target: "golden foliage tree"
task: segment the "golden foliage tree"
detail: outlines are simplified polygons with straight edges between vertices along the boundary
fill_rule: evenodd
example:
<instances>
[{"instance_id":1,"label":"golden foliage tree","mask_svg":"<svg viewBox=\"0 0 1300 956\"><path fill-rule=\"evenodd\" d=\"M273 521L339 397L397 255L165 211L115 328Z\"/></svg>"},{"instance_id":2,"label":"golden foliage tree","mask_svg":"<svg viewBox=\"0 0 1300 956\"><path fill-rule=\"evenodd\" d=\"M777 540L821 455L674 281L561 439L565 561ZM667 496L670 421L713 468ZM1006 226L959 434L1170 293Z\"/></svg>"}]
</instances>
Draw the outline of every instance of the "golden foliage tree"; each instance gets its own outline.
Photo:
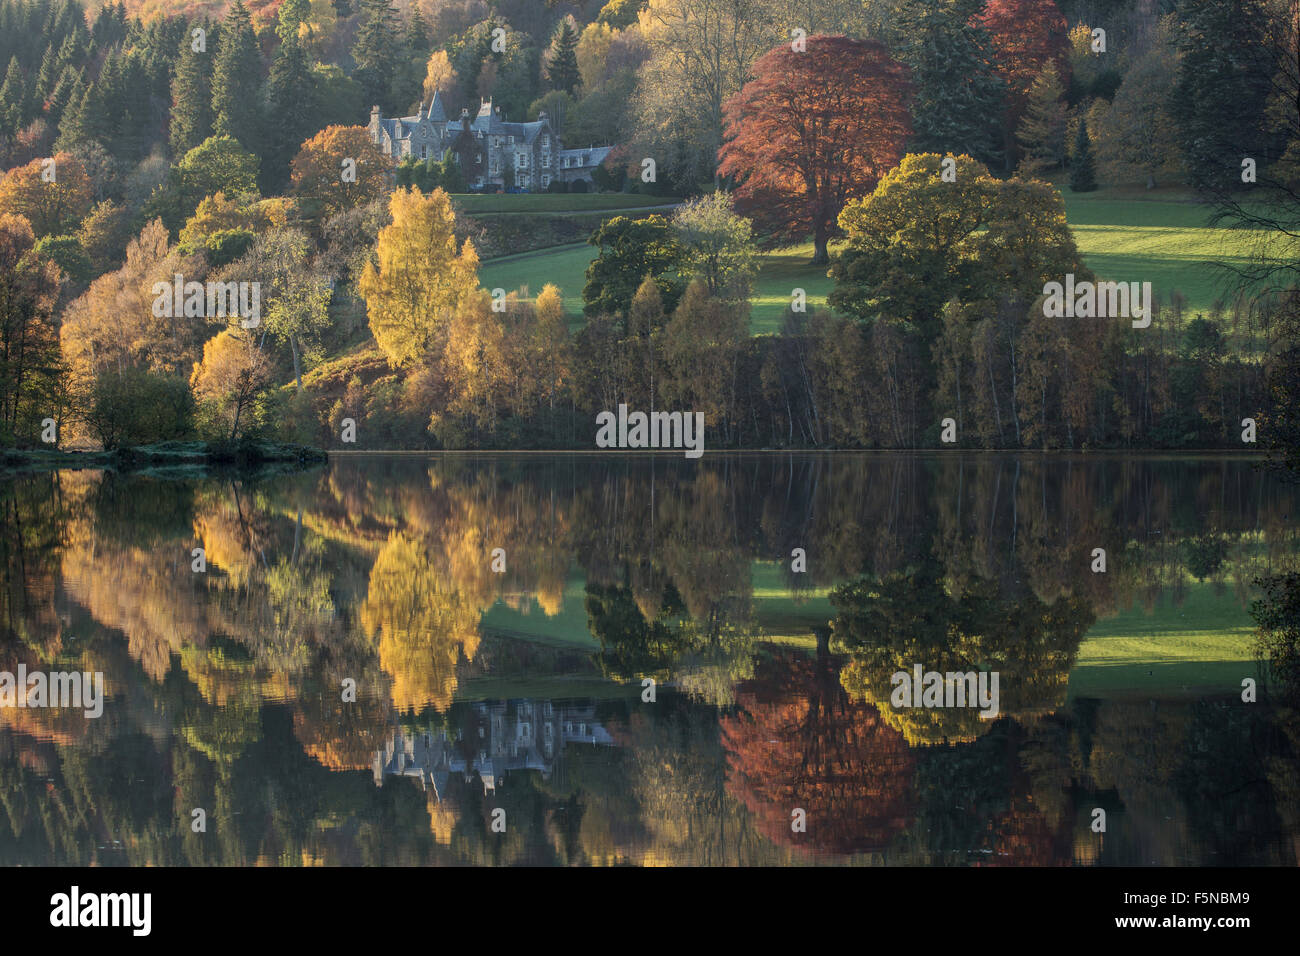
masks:
<instances>
[{"instance_id":1,"label":"golden foliage tree","mask_svg":"<svg viewBox=\"0 0 1300 956\"><path fill-rule=\"evenodd\" d=\"M376 261L367 262L358 286L366 301L371 331L392 367L402 366L438 348L454 316L468 303L477 290L478 255L468 238L458 252L454 232L455 218L449 197L440 188L427 195L414 188L394 191L389 206L393 222L379 231Z\"/></svg>"},{"instance_id":2,"label":"golden foliage tree","mask_svg":"<svg viewBox=\"0 0 1300 956\"><path fill-rule=\"evenodd\" d=\"M37 238L72 232L90 210L93 200L92 185L79 159L68 153L60 152L53 159L39 158L8 172L0 183L0 211L24 216L30 222Z\"/></svg>"}]
</instances>

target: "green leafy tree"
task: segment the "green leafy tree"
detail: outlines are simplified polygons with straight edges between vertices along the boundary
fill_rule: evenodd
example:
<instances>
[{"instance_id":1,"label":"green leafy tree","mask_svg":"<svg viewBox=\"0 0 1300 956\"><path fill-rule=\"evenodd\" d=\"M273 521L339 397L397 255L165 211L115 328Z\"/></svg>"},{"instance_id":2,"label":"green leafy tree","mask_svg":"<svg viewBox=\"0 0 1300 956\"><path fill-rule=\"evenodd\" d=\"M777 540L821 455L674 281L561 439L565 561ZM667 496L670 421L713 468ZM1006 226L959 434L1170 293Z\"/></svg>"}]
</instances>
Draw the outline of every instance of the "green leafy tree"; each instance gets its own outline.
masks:
<instances>
[{"instance_id":1,"label":"green leafy tree","mask_svg":"<svg viewBox=\"0 0 1300 956\"><path fill-rule=\"evenodd\" d=\"M626 314L637 289L646 276L652 276L659 287L665 309L674 309L682 291L679 275L682 263L682 250L676 232L667 220L657 214L640 219L617 216L602 224L587 241L600 250L586 270L586 282L582 294L585 312L589 314Z\"/></svg>"},{"instance_id":2,"label":"green leafy tree","mask_svg":"<svg viewBox=\"0 0 1300 956\"><path fill-rule=\"evenodd\" d=\"M735 212L731 196L722 190L686 202L675 211L672 222L682 250L683 274L687 279L698 278L704 283L709 295L726 299L732 302L747 302L753 281L757 271L758 254L751 221Z\"/></svg>"}]
</instances>

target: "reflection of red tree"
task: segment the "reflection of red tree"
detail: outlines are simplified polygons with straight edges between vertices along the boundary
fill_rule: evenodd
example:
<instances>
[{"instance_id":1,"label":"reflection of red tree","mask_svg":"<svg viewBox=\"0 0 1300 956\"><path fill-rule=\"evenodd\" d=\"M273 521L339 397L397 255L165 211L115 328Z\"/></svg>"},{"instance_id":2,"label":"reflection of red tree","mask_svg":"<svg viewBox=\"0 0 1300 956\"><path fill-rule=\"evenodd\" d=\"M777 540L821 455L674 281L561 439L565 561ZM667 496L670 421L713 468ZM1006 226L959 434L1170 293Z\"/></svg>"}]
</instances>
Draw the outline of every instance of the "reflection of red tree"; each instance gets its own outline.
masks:
<instances>
[{"instance_id":1,"label":"reflection of red tree","mask_svg":"<svg viewBox=\"0 0 1300 956\"><path fill-rule=\"evenodd\" d=\"M990 823L992 855L977 864L983 866L1068 866L1072 860L1072 840L1068 830L1053 830L1046 816L1026 797L1021 796L1013 799L1011 808L997 815Z\"/></svg>"},{"instance_id":2,"label":"reflection of red tree","mask_svg":"<svg viewBox=\"0 0 1300 956\"><path fill-rule=\"evenodd\" d=\"M754 680L739 685L737 715L721 720L722 739L728 752L728 790L755 815L760 829L773 841L844 854L884 850L907 826L914 812L912 789L914 758L902 735L884 723L875 707L849 698L838 682L839 663L823 650L813 659L789 655L761 665ZM791 832L792 809L803 808L807 813L807 833Z\"/></svg>"}]
</instances>

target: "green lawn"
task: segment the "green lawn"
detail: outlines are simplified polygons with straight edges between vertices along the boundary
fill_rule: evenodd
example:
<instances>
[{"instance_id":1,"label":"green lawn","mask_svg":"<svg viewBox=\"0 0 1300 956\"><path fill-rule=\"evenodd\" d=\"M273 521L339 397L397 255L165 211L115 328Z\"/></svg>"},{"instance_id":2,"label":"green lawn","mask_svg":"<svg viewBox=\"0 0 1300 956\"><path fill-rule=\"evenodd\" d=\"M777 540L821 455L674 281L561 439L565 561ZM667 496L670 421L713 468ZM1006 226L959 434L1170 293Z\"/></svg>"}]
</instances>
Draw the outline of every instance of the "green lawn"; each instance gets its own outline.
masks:
<instances>
[{"instance_id":1,"label":"green lawn","mask_svg":"<svg viewBox=\"0 0 1300 956\"><path fill-rule=\"evenodd\" d=\"M452 194L453 203L469 215L494 214L586 213L596 211L612 211L674 205L681 201L677 198L614 193L576 194L551 194L547 193L525 194L467 194Z\"/></svg>"},{"instance_id":2,"label":"green lawn","mask_svg":"<svg viewBox=\"0 0 1300 956\"><path fill-rule=\"evenodd\" d=\"M1208 207L1190 200L1184 192L1100 190L1084 196L1064 191L1068 219L1088 266L1104 278L1123 281L1151 281L1154 293L1165 301L1173 290L1182 292L1193 315L1207 310L1225 293L1225 276L1205 263L1213 261L1244 262L1246 241L1224 230L1208 228ZM563 292L566 310L576 318L582 313L581 290L585 282L585 271L596 250L589 245L576 244L490 260L480 268L484 287L526 291L527 296L535 296L546 282L556 283ZM763 254L754 296L750 330L755 334L777 332L794 288L804 288L809 308L822 307L833 284L824 267L811 266L811 243ZM641 205L659 201L656 197L560 195L467 197L487 206L517 200L534 201L593 202L605 199L632 200Z\"/></svg>"},{"instance_id":3,"label":"green lawn","mask_svg":"<svg viewBox=\"0 0 1300 956\"><path fill-rule=\"evenodd\" d=\"M1131 693L1180 691L1233 693L1240 690L1241 678L1258 676L1252 654L1253 622L1230 590L1221 596L1215 595L1210 583L1190 582L1183 606L1175 607L1167 597L1149 614L1141 606L1097 622L1085 637L1070 677L1070 694L1088 696L1106 691Z\"/></svg>"},{"instance_id":4,"label":"green lawn","mask_svg":"<svg viewBox=\"0 0 1300 956\"><path fill-rule=\"evenodd\" d=\"M1167 192L1163 198L1119 197L1109 191L1078 195L1065 190L1064 194L1068 220L1087 265L1102 278L1123 281L1150 281L1159 300L1167 302L1171 293L1178 290L1186 297L1191 315L1208 311L1216 300L1226 296L1229 276L1207 264L1213 262L1244 264L1247 258L1248 239L1226 230L1208 227L1209 210L1205 205L1191 201L1182 192Z\"/></svg>"},{"instance_id":5,"label":"green lawn","mask_svg":"<svg viewBox=\"0 0 1300 956\"><path fill-rule=\"evenodd\" d=\"M508 292L517 290L527 297L535 297L547 282L555 283L562 290L566 311L575 316L582 313L581 291L585 283L585 271L595 254L595 248L586 244L577 244L489 260L480 267L480 281L484 288L504 288ZM785 309L790 302L793 289L799 286L805 290L809 309L823 306L832 282L826 275L826 267L811 267L812 245L808 244L765 255L756 284L753 311L751 317L751 331L756 334L778 332Z\"/></svg>"}]
</instances>

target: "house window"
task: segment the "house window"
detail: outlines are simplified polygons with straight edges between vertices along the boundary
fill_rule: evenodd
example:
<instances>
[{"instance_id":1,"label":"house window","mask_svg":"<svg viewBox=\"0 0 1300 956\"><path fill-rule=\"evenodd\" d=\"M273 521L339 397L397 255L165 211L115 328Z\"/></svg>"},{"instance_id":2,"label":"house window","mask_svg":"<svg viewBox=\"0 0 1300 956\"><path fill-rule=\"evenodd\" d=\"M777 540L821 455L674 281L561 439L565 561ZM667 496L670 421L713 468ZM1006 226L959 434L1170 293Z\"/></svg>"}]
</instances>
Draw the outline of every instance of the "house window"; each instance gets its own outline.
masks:
<instances>
[{"instance_id":1,"label":"house window","mask_svg":"<svg viewBox=\"0 0 1300 956\"><path fill-rule=\"evenodd\" d=\"M551 177L547 174L543 174L541 178L541 187L544 189L549 187L551 181Z\"/></svg>"},{"instance_id":2,"label":"house window","mask_svg":"<svg viewBox=\"0 0 1300 956\"><path fill-rule=\"evenodd\" d=\"M422 145L420 148L420 159L427 159L427 146Z\"/></svg>"},{"instance_id":3,"label":"house window","mask_svg":"<svg viewBox=\"0 0 1300 956\"><path fill-rule=\"evenodd\" d=\"M517 168L522 169L528 169L528 157L527 153L517 153Z\"/></svg>"},{"instance_id":4,"label":"house window","mask_svg":"<svg viewBox=\"0 0 1300 956\"><path fill-rule=\"evenodd\" d=\"M542 164L544 168L549 168L551 164L551 154L548 152L544 152L542 155Z\"/></svg>"}]
</instances>

